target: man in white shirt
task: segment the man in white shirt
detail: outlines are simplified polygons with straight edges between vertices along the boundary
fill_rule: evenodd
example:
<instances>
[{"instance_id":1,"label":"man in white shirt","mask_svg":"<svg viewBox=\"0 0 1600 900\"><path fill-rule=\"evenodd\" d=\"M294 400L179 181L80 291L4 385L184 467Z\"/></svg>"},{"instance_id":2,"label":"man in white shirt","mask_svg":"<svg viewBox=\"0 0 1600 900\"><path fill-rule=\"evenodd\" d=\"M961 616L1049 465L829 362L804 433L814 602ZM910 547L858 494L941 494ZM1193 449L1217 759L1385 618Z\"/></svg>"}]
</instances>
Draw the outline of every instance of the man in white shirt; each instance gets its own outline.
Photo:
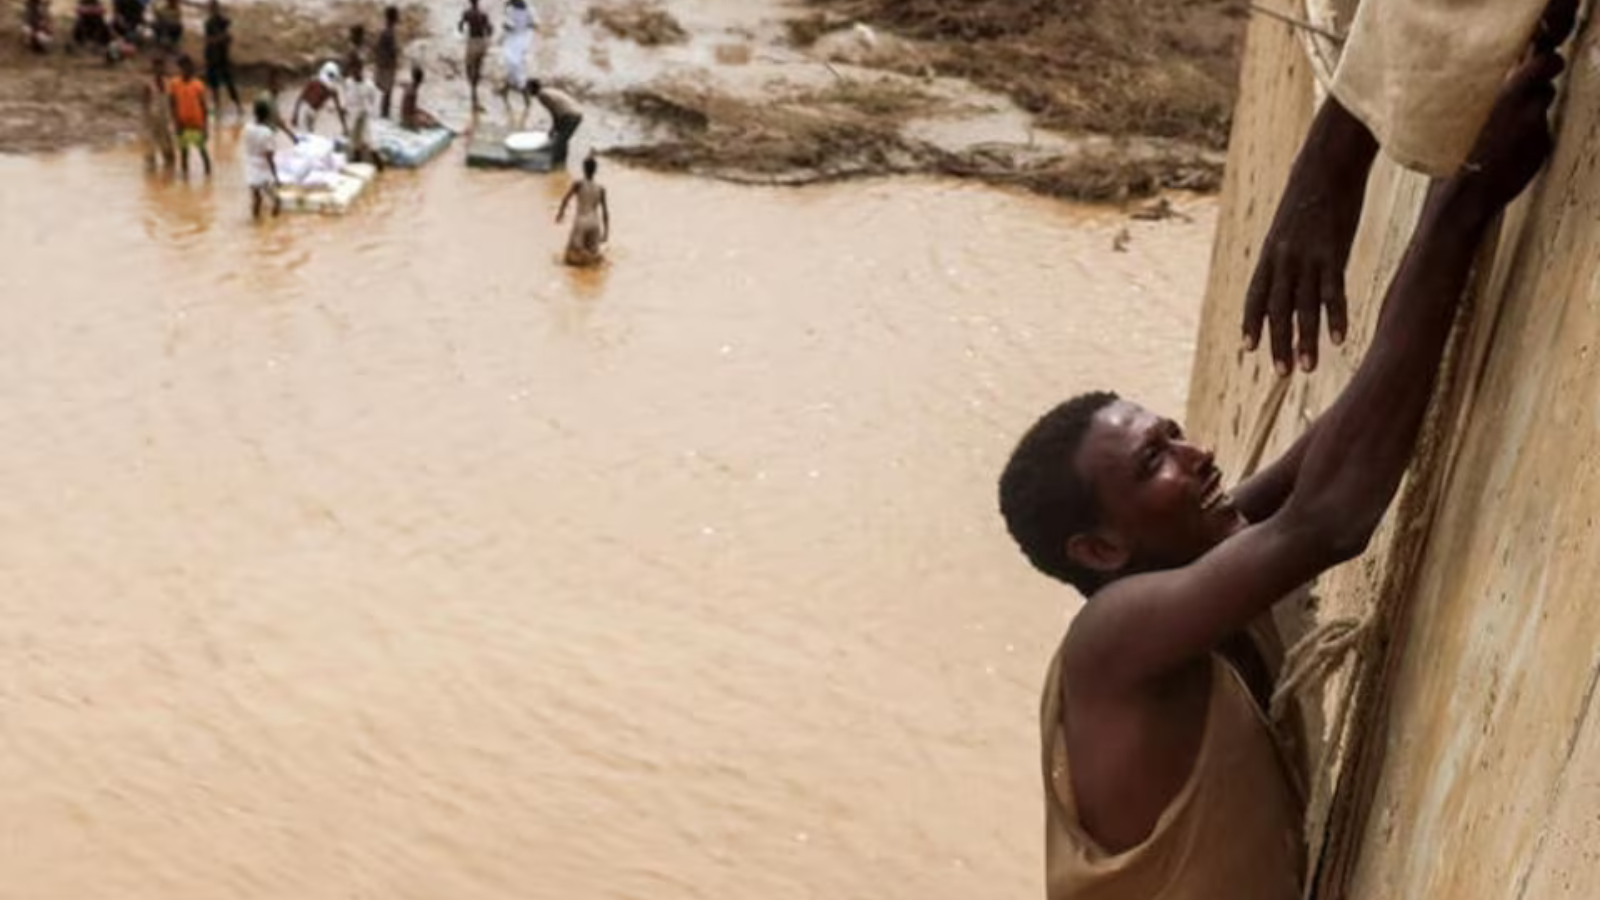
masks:
<instances>
[{"instance_id":1,"label":"man in white shirt","mask_svg":"<svg viewBox=\"0 0 1600 900\"><path fill-rule=\"evenodd\" d=\"M282 203L276 189L279 183L274 157L274 125L276 111L266 98L259 98L254 105L254 121L243 130L242 141L246 178L251 194L252 218L259 219L264 198L271 197L273 217L280 214Z\"/></svg>"}]
</instances>

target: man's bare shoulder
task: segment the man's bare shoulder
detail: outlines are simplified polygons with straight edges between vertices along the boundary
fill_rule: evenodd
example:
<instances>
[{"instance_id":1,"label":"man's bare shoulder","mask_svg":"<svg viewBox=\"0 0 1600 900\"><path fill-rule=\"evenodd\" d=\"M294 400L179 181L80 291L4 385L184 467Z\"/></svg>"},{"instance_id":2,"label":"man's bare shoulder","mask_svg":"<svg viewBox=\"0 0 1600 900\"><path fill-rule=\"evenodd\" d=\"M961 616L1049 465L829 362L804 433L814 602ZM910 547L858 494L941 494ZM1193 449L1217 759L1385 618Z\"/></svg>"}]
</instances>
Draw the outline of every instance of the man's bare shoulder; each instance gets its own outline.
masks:
<instances>
[{"instance_id":1,"label":"man's bare shoulder","mask_svg":"<svg viewBox=\"0 0 1600 900\"><path fill-rule=\"evenodd\" d=\"M1145 615L1141 607L1148 605L1148 595L1155 587L1147 574L1123 577L1099 589L1073 618L1060 649L1060 666L1064 682L1071 681L1080 691L1124 693L1134 685L1126 684L1114 655L1127 638L1124 632L1150 625L1140 621Z\"/></svg>"}]
</instances>

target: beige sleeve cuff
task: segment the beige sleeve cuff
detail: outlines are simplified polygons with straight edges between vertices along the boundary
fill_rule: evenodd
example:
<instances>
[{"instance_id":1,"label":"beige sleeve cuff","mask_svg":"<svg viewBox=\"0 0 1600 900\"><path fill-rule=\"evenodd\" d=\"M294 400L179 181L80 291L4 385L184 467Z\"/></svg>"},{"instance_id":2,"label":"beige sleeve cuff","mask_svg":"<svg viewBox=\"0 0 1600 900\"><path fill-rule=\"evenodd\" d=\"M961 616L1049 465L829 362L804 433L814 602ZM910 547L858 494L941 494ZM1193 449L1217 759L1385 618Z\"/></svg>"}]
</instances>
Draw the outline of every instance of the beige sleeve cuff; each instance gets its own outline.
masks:
<instances>
[{"instance_id":1,"label":"beige sleeve cuff","mask_svg":"<svg viewBox=\"0 0 1600 900\"><path fill-rule=\"evenodd\" d=\"M1500 85L1529 42L1545 5L1544 0L1363 0L1352 23L1330 92L1374 133L1385 153L1401 165L1436 176L1452 175L1464 163L1493 106Z\"/></svg>"}]
</instances>

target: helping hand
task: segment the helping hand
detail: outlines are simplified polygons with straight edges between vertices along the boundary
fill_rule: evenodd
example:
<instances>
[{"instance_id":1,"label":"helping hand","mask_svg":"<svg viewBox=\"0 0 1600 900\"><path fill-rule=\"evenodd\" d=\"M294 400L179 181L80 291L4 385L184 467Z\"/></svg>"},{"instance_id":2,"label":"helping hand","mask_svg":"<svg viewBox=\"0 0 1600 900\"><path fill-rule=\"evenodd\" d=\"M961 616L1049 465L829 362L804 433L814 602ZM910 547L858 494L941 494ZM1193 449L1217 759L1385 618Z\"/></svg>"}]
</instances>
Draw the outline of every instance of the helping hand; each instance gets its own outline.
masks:
<instances>
[{"instance_id":1,"label":"helping hand","mask_svg":"<svg viewBox=\"0 0 1600 900\"><path fill-rule=\"evenodd\" d=\"M1268 327L1272 358L1280 375L1288 375L1295 358L1295 331L1298 318L1298 354L1301 370L1312 372L1317 366L1322 311L1326 312L1332 343L1342 345L1347 327L1347 304L1343 274L1362 213L1366 178L1378 146L1368 130L1332 98L1319 115L1297 159L1271 225L1247 291L1242 327L1246 349L1254 350L1259 344L1264 324Z\"/></svg>"}]
</instances>

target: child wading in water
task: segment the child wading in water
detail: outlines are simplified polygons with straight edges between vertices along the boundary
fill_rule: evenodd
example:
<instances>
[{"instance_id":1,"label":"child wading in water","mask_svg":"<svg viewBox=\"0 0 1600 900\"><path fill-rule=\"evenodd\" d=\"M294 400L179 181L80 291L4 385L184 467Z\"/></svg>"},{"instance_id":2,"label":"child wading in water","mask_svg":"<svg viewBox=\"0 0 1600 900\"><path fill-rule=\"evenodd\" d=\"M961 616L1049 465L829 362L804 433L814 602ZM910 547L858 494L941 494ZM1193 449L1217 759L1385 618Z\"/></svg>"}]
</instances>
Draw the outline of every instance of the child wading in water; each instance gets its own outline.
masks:
<instances>
[{"instance_id":1,"label":"child wading in water","mask_svg":"<svg viewBox=\"0 0 1600 900\"><path fill-rule=\"evenodd\" d=\"M583 267L596 265L603 260L601 246L609 240L610 223L606 189L595 180L598 163L592 152L583 162L583 180L574 183L562 200L556 219L559 225L564 219L569 203L576 199L577 209L565 255L566 265Z\"/></svg>"},{"instance_id":2,"label":"child wading in water","mask_svg":"<svg viewBox=\"0 0 1600 900\"><path fill-rule=\"evenodd\" d=\"M212 166L206 143L209 120L206 84L195 76L195 64L191 57L184 55L179 57L180 77L170 84L168 89L171 99L182 172L186 177L189 172L189 148L197 148L207 177L211 176Z\"/></svg>"},{"instance_id":3,"label":"child wading in water","mask_svg":"<svg viewBox=\"0 0 1600 900\"><path fill-rule=\"evenodd\" d=\"M254 121L244 129L242 140L245 173L251 196L252 218L259 219L264 199L271 198L273 216L280 215L282 202L277 190L279 179L273 156L274 133L277 127L277 111L270 100L262 96L254 102Z\"/></svg>"}]
</instances>

